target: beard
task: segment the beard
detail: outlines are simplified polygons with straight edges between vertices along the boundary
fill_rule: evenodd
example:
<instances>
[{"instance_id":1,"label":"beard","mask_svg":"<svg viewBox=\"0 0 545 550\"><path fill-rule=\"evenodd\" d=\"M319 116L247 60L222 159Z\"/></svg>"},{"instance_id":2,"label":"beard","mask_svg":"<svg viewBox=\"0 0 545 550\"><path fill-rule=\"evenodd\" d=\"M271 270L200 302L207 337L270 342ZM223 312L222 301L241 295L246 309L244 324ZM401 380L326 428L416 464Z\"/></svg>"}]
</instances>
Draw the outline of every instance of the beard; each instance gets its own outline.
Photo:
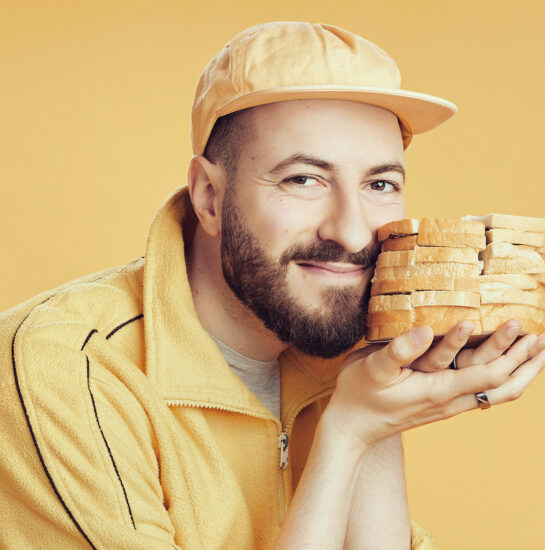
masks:
<instances>
[{"instance_id":1,"label":"beard","mask_svg":"<svg viewBox=\"0 0 545 550\"><path fill-rule=\"evenodd\" d=\"M247 227L236 204L231 186L227 190L223 203L221 237L221 258L224 278L236 297L256 315L282 342L291 344L304 353L324 358L333 358L350 349L363 337L366 327L365 321L369 294L369 283L364 291L350 286L342 288L332 286L322 291L320 306L312 311L298 303L290 291L287 279L288 268L291 261L315 261L351 263L365 268L374 264L378 251L374 244L357 253L348 253L335 241L326 241L301 245L295 245L284 251L279 260L275 261L268 256L259 240Z\"/></svg>"}]
</instances>

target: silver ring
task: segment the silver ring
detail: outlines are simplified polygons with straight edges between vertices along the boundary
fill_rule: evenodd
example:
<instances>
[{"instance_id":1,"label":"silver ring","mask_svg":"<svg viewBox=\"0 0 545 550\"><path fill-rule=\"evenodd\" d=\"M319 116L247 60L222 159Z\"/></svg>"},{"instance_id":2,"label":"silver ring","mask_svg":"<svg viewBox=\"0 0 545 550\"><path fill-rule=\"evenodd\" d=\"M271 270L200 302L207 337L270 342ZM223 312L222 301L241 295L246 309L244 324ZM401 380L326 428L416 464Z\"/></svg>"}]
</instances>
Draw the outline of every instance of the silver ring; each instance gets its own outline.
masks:
<instances>
[{"instance_id":1,"label":"silver ring","mask_svg":"<svg viewBox=\"0 0 545 550\"><path fill-rule=\"evenodd\" d=\"M457 364L456 360L457 358L458 352L454 357L448 368L451 369L455 370L459 370Z\"/></svg>"},{"instance_id":2,"label":"silver ring","mask_svg":"<svg viewBox=\"0 0 545 550\"><path fill-rule=\"evenodd\" d=\"M478 403L478 407L483 410L491 407L490 403L487 396L486 392L479 392L474 394L476 398Z\"/></svg>"}]
</instances>

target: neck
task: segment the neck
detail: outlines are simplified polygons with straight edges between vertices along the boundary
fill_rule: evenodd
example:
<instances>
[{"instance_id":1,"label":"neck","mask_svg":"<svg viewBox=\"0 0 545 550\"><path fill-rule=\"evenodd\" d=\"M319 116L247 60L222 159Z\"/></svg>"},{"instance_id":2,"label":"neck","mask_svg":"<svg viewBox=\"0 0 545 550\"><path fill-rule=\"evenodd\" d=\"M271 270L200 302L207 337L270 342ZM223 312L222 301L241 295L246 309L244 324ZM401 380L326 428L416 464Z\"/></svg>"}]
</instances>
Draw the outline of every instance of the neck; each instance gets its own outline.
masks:
<instances>
[{"instance_id":1,"label":"neck","mask_svg":"<svg viewBox=\"0 0 545 550\"><path fill-rule=\"evenodd\" d=\"M209 237L198 224L187 260L188 276L196 311L200 321L204 328L225 344L245 356L262 361L272 361L288 346L276 337L233 293L225 281L222 271L220 253L220 237Z\"/></svg>"}]
</instances>

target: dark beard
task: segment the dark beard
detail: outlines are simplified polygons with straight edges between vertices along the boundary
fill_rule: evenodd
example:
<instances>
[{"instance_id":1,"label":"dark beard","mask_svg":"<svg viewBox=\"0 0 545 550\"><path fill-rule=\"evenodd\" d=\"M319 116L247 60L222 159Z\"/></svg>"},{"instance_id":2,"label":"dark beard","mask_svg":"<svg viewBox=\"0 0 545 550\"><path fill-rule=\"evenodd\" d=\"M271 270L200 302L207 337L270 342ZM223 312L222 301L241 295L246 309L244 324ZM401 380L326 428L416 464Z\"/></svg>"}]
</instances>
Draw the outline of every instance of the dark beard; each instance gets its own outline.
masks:
<instances>
[{"instance_id":1,"label":"dark beard","mask_svg":"<svg viewBox=\"0 0 545 550\"><path fill-rule=\"evenodd\" d=\"M353 288L330 288L322 293L323 308L319 311L309 312L299 305L289 293L287 278L288 265L290 261L334 261L366 266L373 265L378 251L373 246L354 254L348 253L339 245L331 240L306 246L296 245L285 251L277 264L268 258L258 239L248 230L234 200L234 192L228 187L223 204L221 238L221 255L223 274L227 283L238 299L250 309L282 342L292 344L301 351L309 355L325 358L335 357L351 348L363 337L366 328L365 323L370 284L364 293Z\"/></svg>"}]
</instances>

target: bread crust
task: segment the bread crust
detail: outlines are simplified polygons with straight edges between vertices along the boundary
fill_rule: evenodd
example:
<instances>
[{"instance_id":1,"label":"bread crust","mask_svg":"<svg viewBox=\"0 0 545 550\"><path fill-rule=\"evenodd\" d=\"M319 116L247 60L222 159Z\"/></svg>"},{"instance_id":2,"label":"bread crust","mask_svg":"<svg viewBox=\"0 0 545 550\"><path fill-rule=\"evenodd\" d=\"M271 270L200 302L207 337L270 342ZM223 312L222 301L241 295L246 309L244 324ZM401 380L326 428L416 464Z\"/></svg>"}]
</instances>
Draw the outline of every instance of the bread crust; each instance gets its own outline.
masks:
<instances>
[{"instance_id":1,"label":"bread crust","mask_svg":"<svg viewBox=\"0 0 545 550\"><path fill-rule=\"evenodd\" d=\"M371 295L406 293L416 290L450 290L472 292L479 292L480 288L478 278L459 278L439 275L437 276L420 276L401 278L378 280L374 281L371 287Z\"/></svg>"},{"instance_id":2,"label":"bread crust","mask_svg":"<svg viewBox=\"0 0 545 550\"><path fill-rule=\"evenodd\" d=\"M415 320L414 321L414 326L427 325L433 329L435 334L444 334L450 330L454 325L463 320L469 320L474 322L475 326L473 334L480 334L482 330L479 308L444 306L432 306L430 307L419 307L414 309Z\"/></svg>"},{"instance_id":3,"label":"bread crust","mask_svg":"<svg viewBox=\"0 0 545 550\"><path fill-rule=\"evenodd\" d=\"M387 267L405 266L409 266L413 264L413 260L414 252L411 250L404 250L402 251L393 251L381 252L378 256L376 263L376 268Z\"/></svg>"},{"instance_id":4,"label":"bread crust","mask_svg":"<svg viewBox=\"0 0 545 550\"><path fill-rule=\"evenodd\" d=\"M499 274L487 274L479 276L479 282L481 285L491 283L503 283L509 287L513 287L522 290L527 290L536 289L538 285L537 277L540 275L533 275L518 273L501 273Z\"/></svg>"},{"instance_id":5,"label":"bread crust","mask_svg":"<svg viewBox=\"0 0 545 550\"><path fill-rule=\"evenodd\" d=\"M420 277L437 276L461 278L477 278L480 274L480 266L471 264L459 264L445 262L441 263L424 263L408 266L381 267L374 270L373 282L380 280L401 278Z\"/></svg>"},{"instance_id":6,"label":"bread crust","mask_svg":"<svg viewBox=\"0 0 545 550\"><path fill-rule=\"evenodd\" d=\"M415 308L434 306L458 306L479 309L481 302L479 293L455 291L439 291L433 290L431 291L414 291L411 295L411 305Z\"/></svg>"},{"instance_id":7,"label":"bread crust","mask_svg":"<svg viewBox=\"0 0 545 550\"><path fill-rule=\"evenodd\" d=\"M545 234L543 233L529 232L517 230L505 229L489 229L485 234L487 243L500 242L522 245L527 245L539 248L545 246Z\"/></svg>"},{"instance_id":8,"label":"bread crust","mask_svg":"<svg viewBox=\"0 0 545 550\"><path fill-rule=\"evenodd\" d=\"M479 221L456 218L425 218L420 221L419 233L446 233L463 234L484 235L485 227L483 223Z\"/></svg>"},{"instance_id":9,"label":"bread crust","mask_svg":"<svg viewBox=\"0 0 545 550\"><path fill-rule=\"evenodd\" d=\"M414 315L412 310L391 310L387 311L381 311L369 312L367 316L367 326L374 326L383 324L400 323L412 323Z\"/></svg>"},{"instance_id":10,"label":"bread crust","mask_svg":"<svg viewBox=\"0 0 545 550\"><path fill-rule=\"evenodd\" d=\"M402 237L388 238L382 242L381 252L385 252L390 251L411 250L415 249L417 237L416 234Z\"/></svg>"},{"instance_id":11,"label":"bread crust","mask_svg":"<svg viewBox=\"0 0 545 550\"><path fill-rule=\"evenodd\" d=\"M484 223L487 229L494 228L510 229L541 233L539 232L545 233L545 218L530 217L492 213L477 219Z\"/></svg>"},{"instance_id":12,"label":"bread crust","mask_svg":"<svg viewBox=\"0 0 545 550\"><path fill-rule=\"evenodd\" d=\"M526 245L518 245L502 242L492 242L487 245L484 251L479 252L479 259L483 260L492 259L525 259L530 261L541 262L542 258L536 248Z\"/></svg>"},{"instance_id":13,"label":"bread crust","mask_svg":"<svg viewBox=\"0 0 545 550\"><path fill-rule=\"evenodd\" d=\"M414 263L441 262L446 262L468 264L478 264L479 259L477 253L471 248L442 247L430 246L416 246L413 252L413 259Z\"/></svg>"},{"instance_id":14,"label":"bread crust","mask_svg":"<svg viewBox=\"0 0 545 550\"><path fill-rule=\"evenodd\" d=\"M466 247L472 248L479 251L485 249L486 245L486 239L484 234L482 235L462 233L450 233L428 232L420 231L417 237L417 244L423 246L434 246L457 247L457 248Z\"/></svg>"},{"instance_id":15,"label":"bread crust","mask_svg":"<svg viewBox=\"0 0 545 550\"><path fill-rule=\"evenodd\" d=\"M369 306L368 310L370 313L378 311L405 310L411 310L410 294L395 294L393 295L388 295L372 296L369 301Z\"/></svg>"},{"instance_id":16,"label":"bread crust","mask_svg":"<svg viewBox=\"0 0 545 550\"><path fill-rule=\"evenodd\" d=\"M391 339L396 337L410 330L412 327L412 323L388 323L375 326L371 326L367 328L366 339L368 341Z\"/></svg>"},{"instance_id":17,"label":"bread crust","mask_svg":"<svg viewBox=\"0 0 545 550\"><path fill-rule=\"evenodd\" d=\"M545 273L545 263L543 260L537 261L522 259L491 259L483 261L483 275L496 274L530 274Z\"/></svg>"},{"instance_id":18,"label":"bread crust","mask_svg":"<svg viewBox=\"0 0 545 550\"><path fill-rule=\"evenodd\" d=\"M378 228L377 235L379 242L381 242L393 236L404 236L417 234L419 230L419 219L406 218L408 219L396 220L388 223Z\"/></svg>"},{"instance_id":19,"label":"bread crust","mask_svg":"<svg viewBox=\"0 0 545 550\"><path fill-rule=\"evenodd\" d=\"M545 300L542 294L536 290L523 290L513 288L509 289L492 289L494 290L484 289L481 290L481 304L512 304L529 305L542 308L545 307Z\"/></svg>"}]
</instances>

